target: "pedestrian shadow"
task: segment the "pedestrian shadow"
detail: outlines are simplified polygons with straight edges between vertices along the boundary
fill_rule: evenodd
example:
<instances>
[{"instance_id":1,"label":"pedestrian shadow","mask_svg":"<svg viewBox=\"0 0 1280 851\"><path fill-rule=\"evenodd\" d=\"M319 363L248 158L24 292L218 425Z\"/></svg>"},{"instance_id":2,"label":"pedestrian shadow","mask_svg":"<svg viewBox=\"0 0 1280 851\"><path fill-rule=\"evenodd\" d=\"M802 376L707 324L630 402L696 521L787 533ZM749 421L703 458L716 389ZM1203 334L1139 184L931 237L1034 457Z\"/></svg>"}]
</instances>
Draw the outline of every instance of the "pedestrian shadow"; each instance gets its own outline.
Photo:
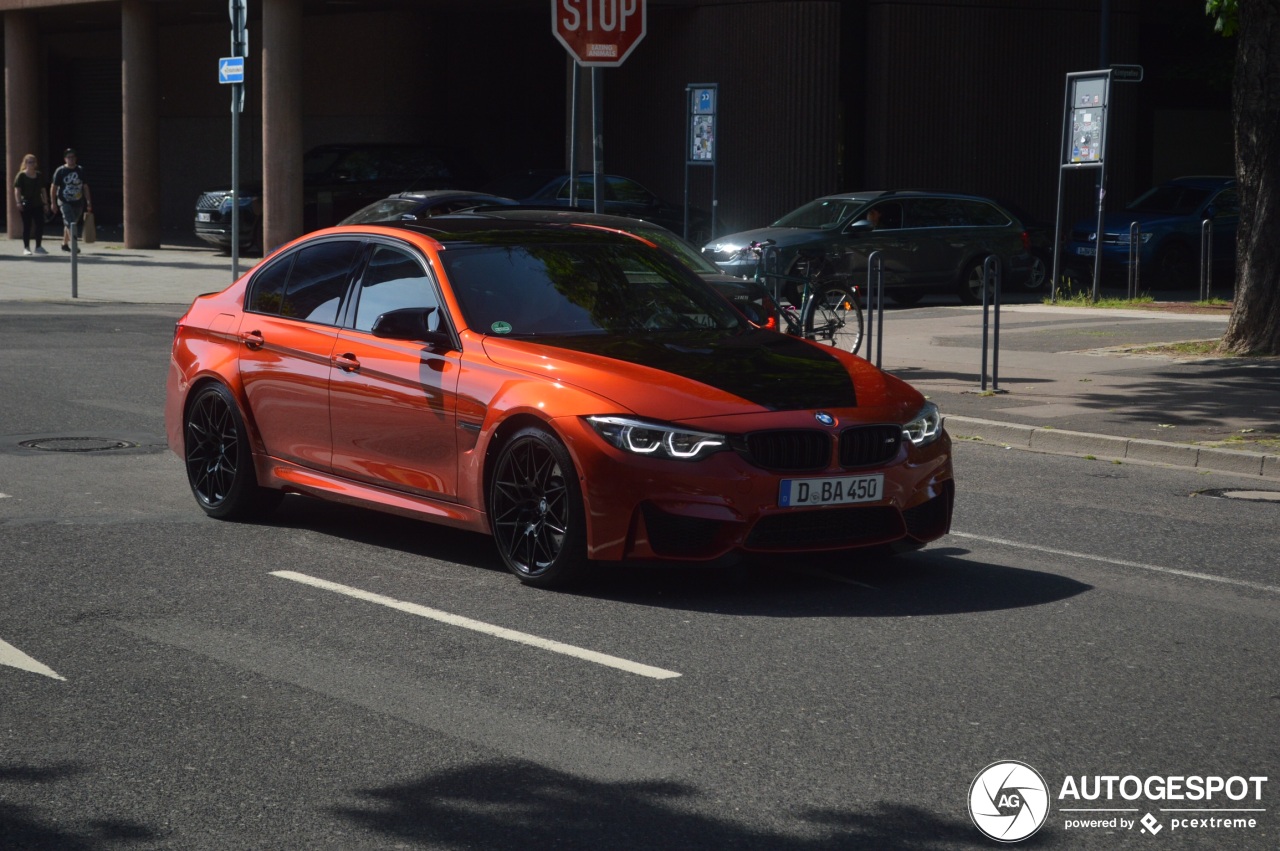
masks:
<instances>
[{"instance_id":1,"label":"pedestrian shadow","mask_svg":"<svg viewBox=\"0 0 1280 851\"><path fill-rule=\"evenodd\" d=\"M669 780L609 782L582 777L526 761L508 760L485 762L426 774L415 781L355 791L363 804L331 808L334 814L393 842L496 851L542 849L766 849L770 851L828 851L832 849L939 849L981 845L981 836L971 823L902 804L881 802L859 810L803 809L780 814L760 813L756 824L720 817L705 810L725 807L699 788Z\"/></svg>"},{"instance_id":2,"label":"pedestrian shadow","mask_svg":"<svg viewBox=\"0 0 1280 851\"><path fill-rule=\"evenodd\" d=\"M135 843L152 843L158 838L156 833L143 825L121 819L95 819L69 825L67 819L42 818L37 808L14 803L15 794L6 794L5 788L23 784L43 786L69 781L87 772L85 767L71 762L43 767L19 764L0 764L0 847L7 849L56 849L60 851L94 851L98 849L116 848Z\"/></svg>"}]
</instances>

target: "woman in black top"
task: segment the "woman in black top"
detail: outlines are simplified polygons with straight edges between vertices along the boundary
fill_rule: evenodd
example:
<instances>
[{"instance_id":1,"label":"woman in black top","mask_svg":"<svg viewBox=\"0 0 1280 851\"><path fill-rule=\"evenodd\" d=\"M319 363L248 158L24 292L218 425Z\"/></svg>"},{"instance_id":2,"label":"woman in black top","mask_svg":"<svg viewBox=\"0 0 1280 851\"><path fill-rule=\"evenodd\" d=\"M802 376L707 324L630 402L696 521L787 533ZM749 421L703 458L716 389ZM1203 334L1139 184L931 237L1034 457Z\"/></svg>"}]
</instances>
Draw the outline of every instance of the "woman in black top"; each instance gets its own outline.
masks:
<instances>
[{"instance_id":1,"label":"woman in black top","mask_svg":"<svg viewBox=\"0 0 1280 851\"><path fill-rule=\"evenodd\" d=\"M30 245L32 234L35 240L35 254L47 254L41 245L44 222L50 211L50 205L44 181L39 171L37 158L32 154L26 154L23 159L22 167L16 176L13 185L15 200L21 211L22 223L23 254L29 256L33 253Z\"/></svg>"}]
</instances>

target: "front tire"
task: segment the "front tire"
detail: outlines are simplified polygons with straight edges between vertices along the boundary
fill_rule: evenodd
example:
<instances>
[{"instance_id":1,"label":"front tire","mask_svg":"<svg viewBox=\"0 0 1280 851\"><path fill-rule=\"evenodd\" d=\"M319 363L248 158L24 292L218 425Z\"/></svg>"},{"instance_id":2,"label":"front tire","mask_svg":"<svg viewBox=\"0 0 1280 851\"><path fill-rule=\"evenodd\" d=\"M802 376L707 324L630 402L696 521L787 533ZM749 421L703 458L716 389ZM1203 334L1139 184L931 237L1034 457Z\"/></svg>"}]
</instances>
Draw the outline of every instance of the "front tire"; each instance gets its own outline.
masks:
<instances>
[{"instance_id":1,"label":"front tire","mask_svg":"<svg viewBox=\"0 0 1280 851\"><path fill-rule=\"evenodd\" d=\"M208 515L217 519L236 520L269 514L279 503L283 496L282 491L259 488L247 430L232 394L221 384L211 383L199 389L188 404L184 425L184 458L190 487L201 509Z\"/></svg>"},{"instance_id":2,"label":"front tire","mask_svg":"<svg viewBox=\"0 0 1280 851\"><path fill-rule=\"evenodd\" d=\"M499 451L488 491L488 504L492 531L499 553L508 569L527 585L546 588L563 585L578 577L586 567L585 513L576 471L566 448L555 436L538 427L527 427L517 432Z\"/></svg>"}]
</instances>

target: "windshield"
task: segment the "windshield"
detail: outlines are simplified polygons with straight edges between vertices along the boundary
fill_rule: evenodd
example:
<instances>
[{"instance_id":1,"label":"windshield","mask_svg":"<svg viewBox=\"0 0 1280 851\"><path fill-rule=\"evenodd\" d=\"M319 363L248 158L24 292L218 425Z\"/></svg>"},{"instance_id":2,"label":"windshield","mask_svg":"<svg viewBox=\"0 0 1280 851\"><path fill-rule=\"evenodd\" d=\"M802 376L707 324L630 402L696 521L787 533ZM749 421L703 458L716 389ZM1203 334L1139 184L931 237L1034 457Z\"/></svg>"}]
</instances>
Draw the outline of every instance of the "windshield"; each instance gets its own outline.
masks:
<instances>
[{"instance_id":1,"label":"windshield","mask_svg":"<svg viewBox=\"0 0 1280 851\"><path fill-rule=\"evenodd\" d=\"M1174 185L1166 185L1153 188L1130 204L1127 209L1138 212L1145 212L1172 215L1190 215L1195 213L1208 197L1210 190L1198 188Z\"/></svg>"},{"instance_id":2,"label":"windshield","mask_svg":"<svg viewBox=\"0 0 1280 851\"><path fill-rule=\"evenodd\" d=\"M552 242L545 244L494 245L454 248L441 252L441 260L469 327L481 333L515 337L618 335L680 331L741 331L747 327L739 315L713 290L667 254L638 242L633 244Z\"/></svg>"},{"instance_id":3,"label":"windshield","mask_svg":"<svg viewBox=\"0 0 1280 851\"><path fill-rule=\"evenodd\" d=\"M773 223L773 227L787 227L832 230L838 229L851 219L855 212L866 206L867 201L856 199L839 199L821 198L813 201L787 214Z\"/></svg>"}]
</instances>

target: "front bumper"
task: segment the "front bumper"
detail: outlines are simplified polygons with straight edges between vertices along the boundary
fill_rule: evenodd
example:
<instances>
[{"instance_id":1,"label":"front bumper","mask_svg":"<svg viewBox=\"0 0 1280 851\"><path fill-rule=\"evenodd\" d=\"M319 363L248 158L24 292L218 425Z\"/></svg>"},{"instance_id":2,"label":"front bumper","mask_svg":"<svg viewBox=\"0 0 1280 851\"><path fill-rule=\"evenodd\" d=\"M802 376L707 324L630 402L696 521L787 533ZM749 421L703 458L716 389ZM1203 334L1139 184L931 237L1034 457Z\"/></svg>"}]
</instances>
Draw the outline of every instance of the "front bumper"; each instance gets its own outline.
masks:
<instances>
[{"instance_id":1,"label":"front bumper","mask_svg":"<svg viewBox=\"0 0 1280 851\"><path fill-rule=\"evenodd\" d=\"M754 465L736 451L723 451L695 463L637 457L608 446L581 421L560 421L563 436L578 465L587 517L589 557L601 561L638 560L714 561L733 552L794 553L848 550L898 543L921 545L949 532L954 496L950 440L945 431L934 443L919 449L905 441L892 461L872 467L844 468L837 465L803 472L773 472ZM883 498L875 502L832 506L786 508L778 504L783 479L874 474L884 474Z\"/></svg>"}]
</instances>

